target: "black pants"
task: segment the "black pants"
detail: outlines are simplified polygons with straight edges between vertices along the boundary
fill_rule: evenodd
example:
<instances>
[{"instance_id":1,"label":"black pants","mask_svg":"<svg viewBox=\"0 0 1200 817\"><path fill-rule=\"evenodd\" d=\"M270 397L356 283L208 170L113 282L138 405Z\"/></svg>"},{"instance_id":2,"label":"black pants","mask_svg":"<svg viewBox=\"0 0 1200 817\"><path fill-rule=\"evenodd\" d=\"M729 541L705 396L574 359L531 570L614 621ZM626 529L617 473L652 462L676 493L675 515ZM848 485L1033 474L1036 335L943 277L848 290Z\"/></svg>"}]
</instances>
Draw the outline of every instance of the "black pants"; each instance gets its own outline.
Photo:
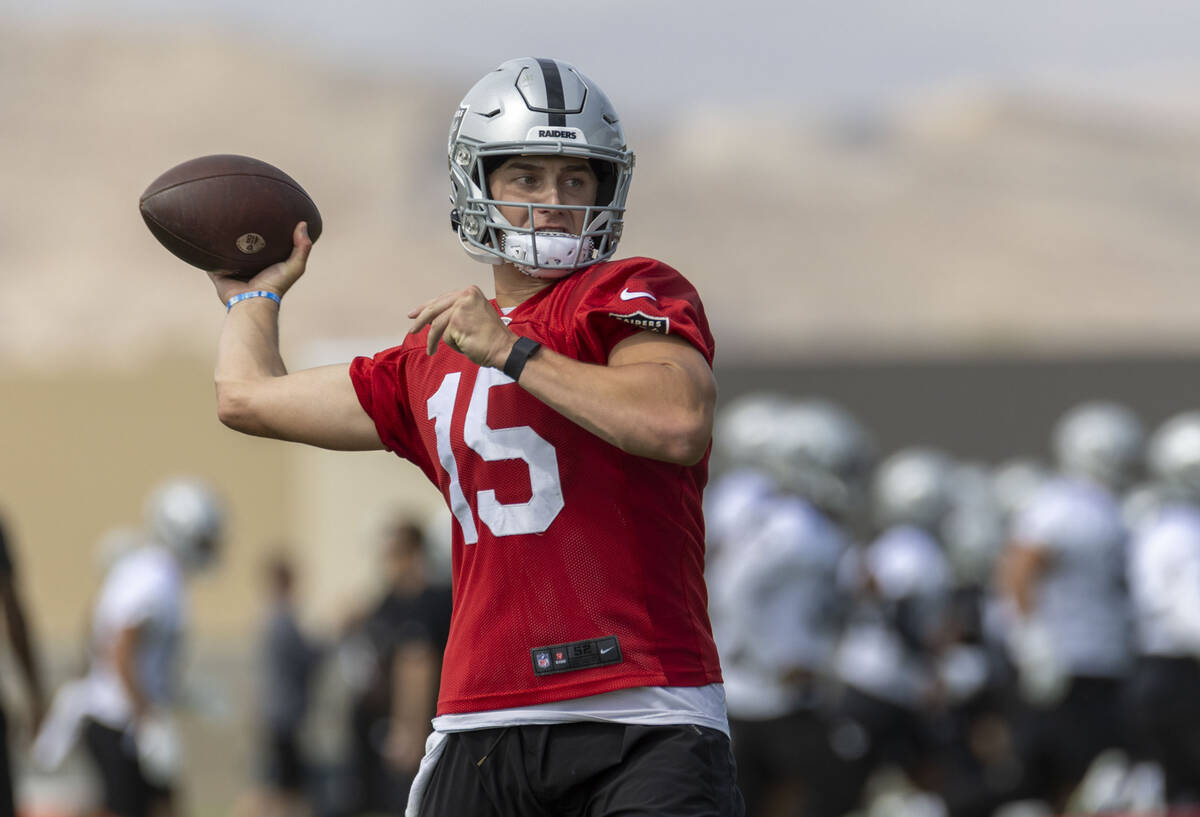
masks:
<instances>
[{"instance_id":1,"label":"black pants","mask_svg":"<svg viewBox=\"0 0 1200 817\"><path fill-rule=\"evenodd\" d=\"M1130 685L1130 702L1135 730L1135 746L1139 753L1157 762L1164 771L1167 798L1170 805L1195 805L1200 802L1200 663L1189 657L1145 657L1140 661Z\"/></svg>"},{"instance_id":2,"label":"black pants","mask_svg":"<svg viewBox=\"0 0 1200 817\"><path fill-rule=\"evenodd\" d=\"M11 761L8 748L7 719L3 709L0 709L0 817L15 817L14 795L11 770Z\"/></svg>"},{"instance_id":3,"label":"black pants","mask_svg":"<svg viewBox=\"0 0 1200 817\"><path fill-rule=\"evenodd\" d=\"M524 726L451 733L421 803L420 817L606 817L744 817L744 807L737 787L729 739L720 731L694 726L644 726L581 722L543 726Z\"/></svg>"},{"instance_id":4,"label":"black pants","mask_svg":"<svg viewBox=\"0 0 1200 817\"><path fill-rule=\"evenodd\" d=\"M307 785L307 767L300 746L300 741L295 729L267 727L262 738L262 765L261 772L262 782L268 787L277 791L298 794L303 792Z\"/></svg>"},{"instance_id":5,"label":"black pants","mask_svg":"<svg viewBox=\"0 0 1200 817\"><path fill-rule=\"evenodd\" d=\"M833 723L825 714L812 710L805 710L769 720L750 720L730 719L734 755L737 766L739 788L744 796L746 814L750 817L764 813L769 802L777 802L781 789L797 814L813 817L838 817L852 810L857 804L857 788L847 782L855 770L853 764L836 755L831 742Z\"/></svg>"},{"instance_id":6,"label":"black pants","mask_svg":"<svg viewBox=\"0 0 1200 817\"><path fill-rule=\"evenodd\" d=\"M117 817L149 817L152 804L171 800L171 790L149 783L143 774L138 761L135 743L125 734L88 718L85 722L84 731L85 743L96 764L102 784L105 809Z\"/></svg>"},{"instance_id":7,"label":"black pants","mask_svg":"<svg viewBox=\"0 0 1200 817\"><path fill-rule=\"evenodd\" d=\"M1082 780L1091 764L1100 753L1111 748L1124 748L1127 744L1126 714L1121 681L1110 678L1074 676L1063 700L1051 708L1025 707L1020 716L1017 737L1018 752L1024 767L1024 794L1045 800L1055 807L1060 807L1065 796Z\"/></svg>"}]
</instances>

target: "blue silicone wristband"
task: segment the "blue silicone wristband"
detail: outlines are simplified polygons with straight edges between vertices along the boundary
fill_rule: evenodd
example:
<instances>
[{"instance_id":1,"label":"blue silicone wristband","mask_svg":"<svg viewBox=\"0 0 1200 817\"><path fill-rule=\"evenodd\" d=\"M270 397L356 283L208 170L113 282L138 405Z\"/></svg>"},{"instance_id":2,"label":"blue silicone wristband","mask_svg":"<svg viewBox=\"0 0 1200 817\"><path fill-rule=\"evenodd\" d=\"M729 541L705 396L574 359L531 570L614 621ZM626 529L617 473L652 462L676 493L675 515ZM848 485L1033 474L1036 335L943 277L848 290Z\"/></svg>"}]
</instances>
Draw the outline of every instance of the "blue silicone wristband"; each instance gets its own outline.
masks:
<instances>
[{"instance_id":1,"label":"blue silicone wristband","mask_svg":"<svg viewBox=\"0 0 1200 817\"><path fill-rule=\"evenodd\" d=\"M277 305L281 305L281 297L277 294L273 292L262 290L244 292L234 296L226 303L227 311L235 304L242 301L250 299L264 297L274 301Z\"/></svg>"}]
</instances>

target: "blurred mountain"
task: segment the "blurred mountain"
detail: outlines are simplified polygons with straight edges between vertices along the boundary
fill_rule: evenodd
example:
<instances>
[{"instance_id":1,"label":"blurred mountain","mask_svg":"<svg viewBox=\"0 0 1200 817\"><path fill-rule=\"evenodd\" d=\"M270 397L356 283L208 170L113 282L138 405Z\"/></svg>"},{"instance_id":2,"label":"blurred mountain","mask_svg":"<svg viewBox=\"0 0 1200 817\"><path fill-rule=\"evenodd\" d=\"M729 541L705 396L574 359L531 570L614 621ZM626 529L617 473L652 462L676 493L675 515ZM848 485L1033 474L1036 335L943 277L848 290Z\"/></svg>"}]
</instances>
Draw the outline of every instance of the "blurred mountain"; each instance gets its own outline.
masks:
<instances>
[{"instance_id":1,"label":"blurred mountain","mask_svg":"<svg viewBox=\"0 0 1200 817\"><path fill-rule=\"evenodd\" d=\"M933 95L886 114L822 120L767 110L700 109L668 121L625 121L626 133L639 154L622 251L660 257L692 278L704 296L724 360L919 355L1091 353L1182 350L1200 345L1200 230L1200 127L1193 119L1091 97L999 94L977 89ZM157 359L210 355L223 313L204 274L173 259L153 241L136 212L137 195L164 169L192 156L229 151L254 155L279 165L301 182L322 208L326 231L313 254L308 277L287 296L283 317L285 346L337 338L400 338L408 308L449 289L473 283L490 288L488 269L463 255L448 229L444 147L449 115L464 90L430 78L356 74L211 32L95 34L0 28L0 366L18 369L137 367Z\"/></svg>"}]
</instances>

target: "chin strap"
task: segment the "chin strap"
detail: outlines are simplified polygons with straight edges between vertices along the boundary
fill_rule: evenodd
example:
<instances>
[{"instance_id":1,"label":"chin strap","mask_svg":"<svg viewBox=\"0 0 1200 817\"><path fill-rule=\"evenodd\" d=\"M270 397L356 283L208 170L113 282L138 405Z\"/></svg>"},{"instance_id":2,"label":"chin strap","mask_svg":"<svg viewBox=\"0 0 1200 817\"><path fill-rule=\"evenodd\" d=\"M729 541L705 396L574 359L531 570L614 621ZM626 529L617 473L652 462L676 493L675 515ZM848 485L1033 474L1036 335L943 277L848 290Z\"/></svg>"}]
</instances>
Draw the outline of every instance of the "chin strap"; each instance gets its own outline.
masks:
<instances>
[{"instance_id":1,"label":"chin strap","mask_svg":"<svg viewBox=\"0 0 1200 817\"><path fill-rule=\"evenodd\" d=\"M503 231L503 251L523 273L536 278L558 278L566 276L592 258L593 244L590 236L581 237L573 234L553 232L530 233Z\"/></svg>"}]
</instances>

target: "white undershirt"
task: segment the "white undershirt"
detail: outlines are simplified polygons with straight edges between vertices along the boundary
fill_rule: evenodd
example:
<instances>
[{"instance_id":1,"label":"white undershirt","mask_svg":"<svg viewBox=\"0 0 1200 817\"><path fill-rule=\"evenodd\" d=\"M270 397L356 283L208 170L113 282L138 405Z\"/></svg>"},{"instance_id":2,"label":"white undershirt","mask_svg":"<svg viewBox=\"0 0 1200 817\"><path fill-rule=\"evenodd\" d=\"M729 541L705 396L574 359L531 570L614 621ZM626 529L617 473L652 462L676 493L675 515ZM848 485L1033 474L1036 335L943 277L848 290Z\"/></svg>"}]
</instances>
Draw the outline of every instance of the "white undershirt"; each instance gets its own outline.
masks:
<instances>
[{"instance_id":1,"label":"white undershirt","mask_svg":"<svg viewBox=\"0 0 1200 817\"><path fill-rule=\"evenodd\" d=\"M544 704L479 712L442 715L433 719L432 726L438 732L453 732L522 725L549 724L590 721L645 725L696 725L716 729L728 735L729 731L724 688L721 683L695 687L637 687Z\"/></svg>"}]
</instances>

